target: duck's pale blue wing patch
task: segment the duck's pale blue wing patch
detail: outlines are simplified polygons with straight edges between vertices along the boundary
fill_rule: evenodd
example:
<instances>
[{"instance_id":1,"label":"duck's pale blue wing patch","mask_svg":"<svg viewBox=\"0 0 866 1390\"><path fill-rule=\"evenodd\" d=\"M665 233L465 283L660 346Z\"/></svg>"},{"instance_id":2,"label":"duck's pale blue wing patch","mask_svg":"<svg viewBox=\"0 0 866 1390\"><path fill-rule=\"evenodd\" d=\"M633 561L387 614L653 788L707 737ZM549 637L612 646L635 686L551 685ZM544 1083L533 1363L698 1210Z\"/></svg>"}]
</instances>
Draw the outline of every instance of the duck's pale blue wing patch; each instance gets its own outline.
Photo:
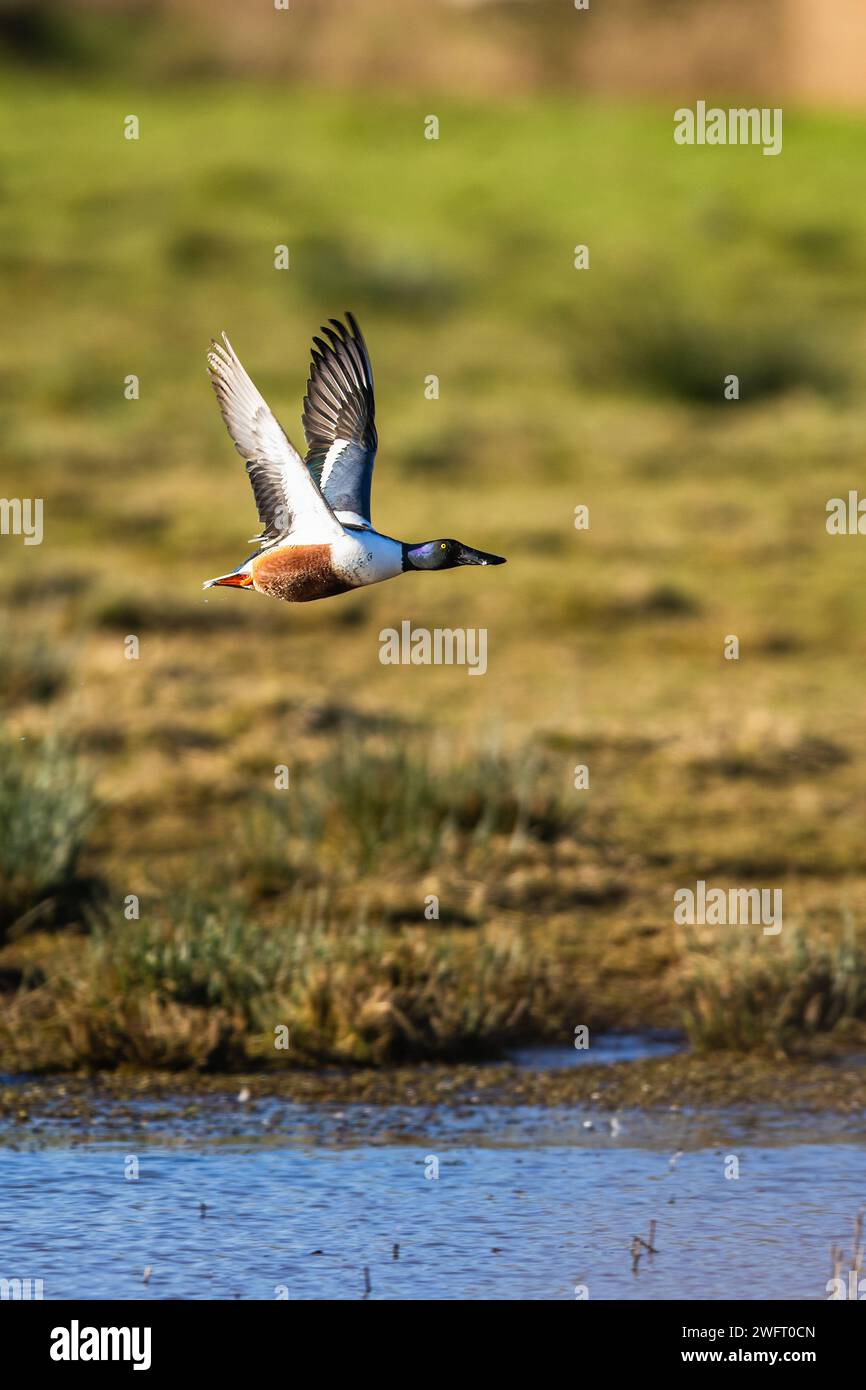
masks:
<instances>
[{"instance_id":1,"label":"duck's pale blue wing patch","mask_svg":"<svg viewBox=\"0 0 866 1390\"><path fill-rule=\"evenodd\" d=\"M304 402L303 422L308 448L305 463L325 498L340 520L348 524L369 524L372 475L377 445L372 370L364 339L352 314L346 312L347 327L335 318L330 320L331 327L322 327L324 338L314 337L310 375Z\"/></svg>"}]
</instances>

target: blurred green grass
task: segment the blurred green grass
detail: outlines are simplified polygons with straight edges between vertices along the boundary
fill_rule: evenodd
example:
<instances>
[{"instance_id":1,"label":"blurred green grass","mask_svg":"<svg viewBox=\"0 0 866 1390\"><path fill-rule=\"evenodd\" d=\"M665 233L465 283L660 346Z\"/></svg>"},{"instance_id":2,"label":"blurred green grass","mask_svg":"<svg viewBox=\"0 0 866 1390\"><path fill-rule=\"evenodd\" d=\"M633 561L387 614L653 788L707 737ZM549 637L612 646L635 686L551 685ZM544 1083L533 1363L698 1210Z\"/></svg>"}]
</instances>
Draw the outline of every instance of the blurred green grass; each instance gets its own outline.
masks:
<instances>
[{"instance_id":1,"label":"blurred green grass","mask_svg":"<svg viewBox=\"0 0 866 1390\"><path fill-rule=\"evenodd\" d=\"M856 165L864 138L860 122L816 117L790 122L783 160L760 160L751 149L684 150L672 144L668 114L541 102L496 110L447 105L438 143L423 140L422 103L218 84L142 91L28 83L17 76L4 85L5 115L21 134L2 154L0 248L6 313L16 325L3 350L4 487L37 470L50 510L51 534L31 573L63 550L99 546L98 570L135 589L135 565L149 578L166 562L189 595L200 566L211 573L213 552L243 548L236 519L247 498L206 387L202 356L210 336L225 328L295 436L310 335L321 319L350 305L361 318L373 351L382 439L375 518L393 533L421 523L434 503L445 521L478 513L534 557L551 597L598 582L598 545L618 546L674 580L700 558L751 609L744 566L729 563L750 528L786 540L792 525L812 541L799 551L817 583L802 586L804 603L840 571L826 562L823 529L806 523L842 485L862 395L866 268L863 207L845 171ZM594 529L572 552L567 578L544 566L537 530L569 540L563 514L575 492L598 507ZM631 497L655 513L627 536L619 518ZM741 402L723 402L721 382L730 370L741 375ZM122 139L122 117L134 110L143 122L140 141ZM591 270L572 269L572 247L589 243ZM126 373L140 376L141 400L123 399ZM272 268L276 244L290 246L291 270ZM440 376L440 401L424 400L427 374ZM766 579L784 572L788 554L781 548Z\"/></svg>"}]
</instances>

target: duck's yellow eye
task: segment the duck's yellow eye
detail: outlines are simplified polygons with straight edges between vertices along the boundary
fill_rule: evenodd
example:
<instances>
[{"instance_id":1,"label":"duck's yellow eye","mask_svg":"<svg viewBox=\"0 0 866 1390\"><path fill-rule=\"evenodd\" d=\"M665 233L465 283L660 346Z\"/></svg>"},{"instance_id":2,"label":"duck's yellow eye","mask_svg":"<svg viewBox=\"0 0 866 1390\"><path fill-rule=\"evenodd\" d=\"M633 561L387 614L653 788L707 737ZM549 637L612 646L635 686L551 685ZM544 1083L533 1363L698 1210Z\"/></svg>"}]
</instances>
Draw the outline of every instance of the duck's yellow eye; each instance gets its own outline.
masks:
<instances>
[{"instance_id":1,"label":"duck's yellow eye","mask_svg":"<svg viewBox=\"0 0 866 1390\"><path fill-rule=\"evenodd\" d=\"M445 543L441 543L441 547L440 548L444 549L446 548L446 544Z\"/></svg>"}]
</instances>

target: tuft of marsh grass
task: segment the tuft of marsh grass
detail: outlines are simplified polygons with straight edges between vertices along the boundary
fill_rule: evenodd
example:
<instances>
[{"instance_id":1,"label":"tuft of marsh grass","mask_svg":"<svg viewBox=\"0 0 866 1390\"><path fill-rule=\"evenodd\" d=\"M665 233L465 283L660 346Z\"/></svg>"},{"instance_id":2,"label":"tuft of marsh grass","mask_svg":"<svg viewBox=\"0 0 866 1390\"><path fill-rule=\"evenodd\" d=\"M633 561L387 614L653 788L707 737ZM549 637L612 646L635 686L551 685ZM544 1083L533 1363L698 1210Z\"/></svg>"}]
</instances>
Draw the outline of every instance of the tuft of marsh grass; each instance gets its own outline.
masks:
<instances>
[{"instance_id":1,"label":"tuft of marsh grass","mask_svg":"<svg viewBox=\"0 0 866 1390\"><path fill-rule=\"evenodd\" d=\"M454 1060L497 1055L506 1045L546 1031L574 1007L562 978L519 931L506 930L469 941L437 931L387 930L358 919L332 917L320 898L295 896L273 924L258 924L242 904L180 899L163 902L150 918L135 922L101 920L83 945L36 988L21 993L5 1015L0 1052L18 1066L229 1068L242 1065L292 1066L324 1061L375 1064L428 1059ZM289 1049L275 1047L275 1029L288 1029Z\"/></svg>"},{"instance_id":2,"label":"tuft of marsh grass","mask_svg":"<svg viewBox=\"0 0 866 1390\"><path fill-rule=\"evenodd\" d=\"M83 885L77 871L94 809L89 784L72 752L55 740L37 744L7 739L0 744L0 823L4 827L0 842L0 928L10 926L27 913L50 918L60 907L69 905Z\"/></svg>"},{"instance_id":3,"label":"tuft of marsh grass","mask_svg":"<svg viewBox=\"0 0 866 1390\"><path fill-rule=\"evenodd\" d=\"M266 885L294 877L294 866L326 866L338 872L367 873L380 866L398 863L424 870L444 856L488 845L496 835L552 841L568 829L570 822L546 768L534 754L512 756L491 752L471 753L462 757L437 758L431 750L411 740L377 749L350 735L343 736L320 762L301 771L290 789L264 797L246 820L246 846L242 853L243 874Z\"/></svg>"},{"instance_id":4,"label":"tuft of marsh grass","mask_svg":"<svg viewBox=\"0 0 866 1390\"><path fill-rule=\"evenodd\" d=\"M348 932L322 925L310 927L297 938L295 966L289 991L280 999L281 1017L289 1022L301 1054L328 1060L379 1063L432 1059L459 1060L498 1055L505 1045L550 1026L557 987L545 960L535 960L529 943L517 933L468 939L411 931L388 932L363 924Z\"/></svg>"},{"instance_id":5,"label":"tuft of marsh grass","mask_svg":"<svg viewBox=\"0 0 866 1390\"><path fill-rule=\"evenodd\" d=\"M796 932L785 949L764 941L739 943L716 955L697 955L683 977L683 1023L692 1046L701 1049L795 1051L820 1034L830 1034L841 1025L866 1020L866 953L850 932L837 942L811 940L802 932Z\"/></svg>"},{"instance_id":6,"label":"tuft of marsh grass","mask_svg":"<svg viewBox=\"0 0 866 1390\"><path fill-rule=\"evenodd\" d=\"M207 1009L225 1009L243 1021L244 1026L257 1027L259 1002L286 982L288 958L286 937L257 926L239 902L218 903L180 896L161 905L157 913L132 923L112 924L103 916L94 924L88 962L96 992L106 985L106 1001L116 995L125 999L141 990L163 1001Z\"/></svg>"}]
</instances>

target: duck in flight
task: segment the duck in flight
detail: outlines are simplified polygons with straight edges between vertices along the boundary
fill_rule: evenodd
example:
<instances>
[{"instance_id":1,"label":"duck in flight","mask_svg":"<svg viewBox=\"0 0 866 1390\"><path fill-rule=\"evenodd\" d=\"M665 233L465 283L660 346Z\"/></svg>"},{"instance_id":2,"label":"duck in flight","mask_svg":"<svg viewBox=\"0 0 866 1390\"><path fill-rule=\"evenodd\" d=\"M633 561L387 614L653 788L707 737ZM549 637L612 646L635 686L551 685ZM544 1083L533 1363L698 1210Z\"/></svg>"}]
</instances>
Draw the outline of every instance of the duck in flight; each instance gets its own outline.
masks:
<instances>
[{"instance_id":1,"label":"duck in flight","mask_svg":"<svg viewBox=\"0 0 866 1390\"><path fill-rule=\"evenodd\" d=\"M504 558L447 538L412 544L386 536L373 529L370 513L371 481L377 446L372 371L366 346L354 317L346 312L346 325L333 318L316 338L302 416L308 451L304 460L294 448L223 334L223 345L213 342L208 357L209 371L225 424L246 466L263 530L257 538L259 550L231 573L206 581L203 587L224 586L249 589L290 602L306 602L339 594L416 570L441 570L463 565L485 566L505 563Z\"/></svg>"}]
</instances>

